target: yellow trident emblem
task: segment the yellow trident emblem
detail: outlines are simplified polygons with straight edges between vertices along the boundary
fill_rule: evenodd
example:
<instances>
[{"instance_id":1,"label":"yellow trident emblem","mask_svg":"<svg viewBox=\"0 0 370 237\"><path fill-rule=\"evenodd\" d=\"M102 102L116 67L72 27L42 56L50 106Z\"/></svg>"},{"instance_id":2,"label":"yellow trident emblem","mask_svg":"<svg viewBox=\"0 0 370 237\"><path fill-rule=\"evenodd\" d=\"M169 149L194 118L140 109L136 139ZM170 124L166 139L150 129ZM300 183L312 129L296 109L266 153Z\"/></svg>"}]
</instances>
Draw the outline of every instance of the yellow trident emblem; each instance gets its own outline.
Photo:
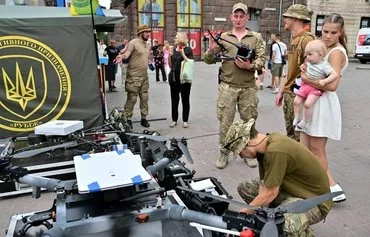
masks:
<instances>
[{"instance_id":1,"label":"yellow trident emblem","mask_svg":"<svg viewBox=\"0 0 370 237\"><path fill-rule=\"evenodd\" d=\"M15 86L14 84L4 69L3 67L2 70L4 81L6 92L7 99L13 101L18 102L23 111L25 111L28 102L33 100L37 98L36 91L34 76L32 67L30 68L26 84L24 83L22 75L17 61L16 64L16 77Z\"/></svg>"}]
</instances>

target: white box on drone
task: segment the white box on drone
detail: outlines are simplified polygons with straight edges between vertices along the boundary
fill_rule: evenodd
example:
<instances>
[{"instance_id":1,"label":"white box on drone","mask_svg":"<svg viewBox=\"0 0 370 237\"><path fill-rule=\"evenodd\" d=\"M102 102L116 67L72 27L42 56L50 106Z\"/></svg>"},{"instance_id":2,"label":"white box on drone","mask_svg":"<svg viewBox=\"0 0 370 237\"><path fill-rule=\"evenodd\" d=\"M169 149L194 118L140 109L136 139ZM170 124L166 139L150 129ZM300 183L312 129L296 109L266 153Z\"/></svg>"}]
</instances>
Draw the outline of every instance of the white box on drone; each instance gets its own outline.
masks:
<instances>
[{"instance_id":1,"label":"white box on drone","mask_svg":"<svg viewBox=\"0 0 370 237\"><path fill-rule=\"evenodd\" d=\"M83 122L84 121L70 120L53 120L55 121L50 121L44 124L35 127L35 134L46 135L67 135L83 128L84 127Z\"/></svg>"}]
</instances>

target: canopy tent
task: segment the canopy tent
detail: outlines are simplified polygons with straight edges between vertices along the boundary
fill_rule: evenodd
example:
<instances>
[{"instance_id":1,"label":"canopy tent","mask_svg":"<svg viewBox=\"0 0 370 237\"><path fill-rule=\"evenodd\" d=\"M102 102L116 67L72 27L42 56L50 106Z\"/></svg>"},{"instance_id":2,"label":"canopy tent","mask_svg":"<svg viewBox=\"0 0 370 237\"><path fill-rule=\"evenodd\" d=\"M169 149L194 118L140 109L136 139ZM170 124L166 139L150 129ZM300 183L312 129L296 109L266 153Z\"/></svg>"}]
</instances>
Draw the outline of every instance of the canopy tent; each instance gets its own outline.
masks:
<instances>
[{"instance_id":1,"label":"canopy tent","mask_svg":"<svg viewBox=\"0 0 370 237\"><path fill-rule=\"evenodd\" d=\"M96 43L94 38L92 20L91 16L70 16L69 8L16 6L0 6L0 138L12 136L22 133L32 132L35 126L51 120L83 120L86 128L101 124L104 118L102 111L105 105L101 98L102 90L99 85L96 52ZM97 28L111 27L115 24L124 24L128 18L121 15L119 10L103 10L106 16L93 16Z\"/></svg>"},{"instance_id":2,"label":"canopy tent","mask_svg":"<svg viewBox=\"0 0 370 237\"><path fill-rule=\"evenodd\" d=\"M57 7L50 7L28 6L10 6L0 5L0 26L11 26L15 27L22 26L51 26L72 25L76 24L81 25L92 25L92 20L90 15L78 16L70 16L69 8ZM119 10L113 9L108 10L106 9L102 9L105 16L100 16L94 15L94 21L97 28L102 27L110 25L119 24L124 24L127 20L127 16L122 16Z\"/></svg>"}]
</instances>

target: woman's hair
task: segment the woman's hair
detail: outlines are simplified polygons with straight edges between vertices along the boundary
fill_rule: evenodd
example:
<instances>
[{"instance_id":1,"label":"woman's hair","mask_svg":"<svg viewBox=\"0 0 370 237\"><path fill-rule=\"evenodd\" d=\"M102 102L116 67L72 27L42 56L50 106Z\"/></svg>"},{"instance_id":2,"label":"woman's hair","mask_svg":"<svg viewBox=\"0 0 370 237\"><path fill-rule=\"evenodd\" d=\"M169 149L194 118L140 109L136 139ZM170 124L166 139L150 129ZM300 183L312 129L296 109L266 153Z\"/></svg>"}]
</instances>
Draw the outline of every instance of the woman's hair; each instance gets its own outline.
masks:
<instances>
[{"instance_id":1,"label":"woman's hair","mask_svg":"<svg viewBox=\"0 0 370 237\"><path fill-rule=\"evenodd\" d=\"M168 41L166 39L164 42L164 49L169 50L170 49L170 45Z\"/></svg>"},{"instance_id":2,"label":"woman's hair","mask_svg":"<svg viewBox=\"0 0 370 237\"><path fill-rule=\"evenodd\" d=\"M178 44L182 44L186 46L188 44L188 40L187 36L185 32L178 32L176 35L176 42L174 43Z\"/></svg>"},{"instance_id":3,"label":"woman's hair","mask_svg":"<svg viewBox=\"0 0 370 237\"><path fill-rule=\"evenodd\" d=\"M342 16L340 14L336 13L331 13L324 18L323 25L324 25L327 23L332 23L340 25L341 35L339 39L340 44L345 48L347 53L348 53L347 44L348 39L344 27L344 20Z\"/></svg>"}]
</instances>

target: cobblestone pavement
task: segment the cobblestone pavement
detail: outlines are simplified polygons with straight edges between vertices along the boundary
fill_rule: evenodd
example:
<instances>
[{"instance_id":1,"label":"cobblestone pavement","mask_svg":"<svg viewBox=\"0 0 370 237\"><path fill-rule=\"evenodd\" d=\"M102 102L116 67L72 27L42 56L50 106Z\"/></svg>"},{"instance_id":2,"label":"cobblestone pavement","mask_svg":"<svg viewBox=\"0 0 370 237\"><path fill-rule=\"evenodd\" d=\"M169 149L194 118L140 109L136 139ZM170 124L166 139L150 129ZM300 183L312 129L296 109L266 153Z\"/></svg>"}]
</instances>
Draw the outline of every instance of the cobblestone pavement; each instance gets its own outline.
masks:
<instances>
[{"instance_id":1,"label":"cobblestone pavement","mask_svg":"<svg viewBox=\"0 0 370 237\"><path fill-rule=\"evenodd\" d=\"M330 167L334 176L344 189L348 200L340 204L336 204L324 223L320 223L314 226L315 235L329 237L348 236L366 237L370 236L370 202L367 197L370 193L370 177L368 173L370 169L370 161L369 157L370 149L370 111L365 104L370 102L370 65L362 65L356 62L351 62L341 82L338 92L342 107L343 126L342 141L329 141L327 152ZM184 129L180 120L178 126L174 128L169 128L170 118L170 100L169 85L165 83L156 83L154 73L150 72L150 109L148 119L166 118L166 120L151 122L150 129L155 130L164 135L179 137L192 137L218 133L218 122L216 118L217 74L218 65L209 65L199 62L196 66L196 79L193 83L191 93L191 109L189 123L191 127ZM258 176L257 169L248 168L241 159L232 162L223 170L218 170L215 166L215 161L218 155L217 142L217 136L213 135L188 140L189 148L195 161L195 165L186 166L197 171L196 176L200 177L213 176L220 180L228 192L237 200L242 201L236 191L237 184L244 179L254 178ZM33 200L28 195L0 200L0 233L4 233L7 227L10 214L21 213L45 209L50 207L53 194L44 194L40 200ZM259 91L260 102L259 107L259 116L257 122L257 129L263 132L284 132L284 125L282 109L274 107L273 103L274 97L268 89ZM109 110L115 106L123 106L125 99L124 89L119 87L119 92L107 94ZM136 106L133 121L140 121L138 107ZM139 123L134 123L134 128L137 132L143 130ZM268 85L272 80L266 77L264 85ZM116 86L120 85L120 80L116 80Z\"/></svg>"}]
</instances>

